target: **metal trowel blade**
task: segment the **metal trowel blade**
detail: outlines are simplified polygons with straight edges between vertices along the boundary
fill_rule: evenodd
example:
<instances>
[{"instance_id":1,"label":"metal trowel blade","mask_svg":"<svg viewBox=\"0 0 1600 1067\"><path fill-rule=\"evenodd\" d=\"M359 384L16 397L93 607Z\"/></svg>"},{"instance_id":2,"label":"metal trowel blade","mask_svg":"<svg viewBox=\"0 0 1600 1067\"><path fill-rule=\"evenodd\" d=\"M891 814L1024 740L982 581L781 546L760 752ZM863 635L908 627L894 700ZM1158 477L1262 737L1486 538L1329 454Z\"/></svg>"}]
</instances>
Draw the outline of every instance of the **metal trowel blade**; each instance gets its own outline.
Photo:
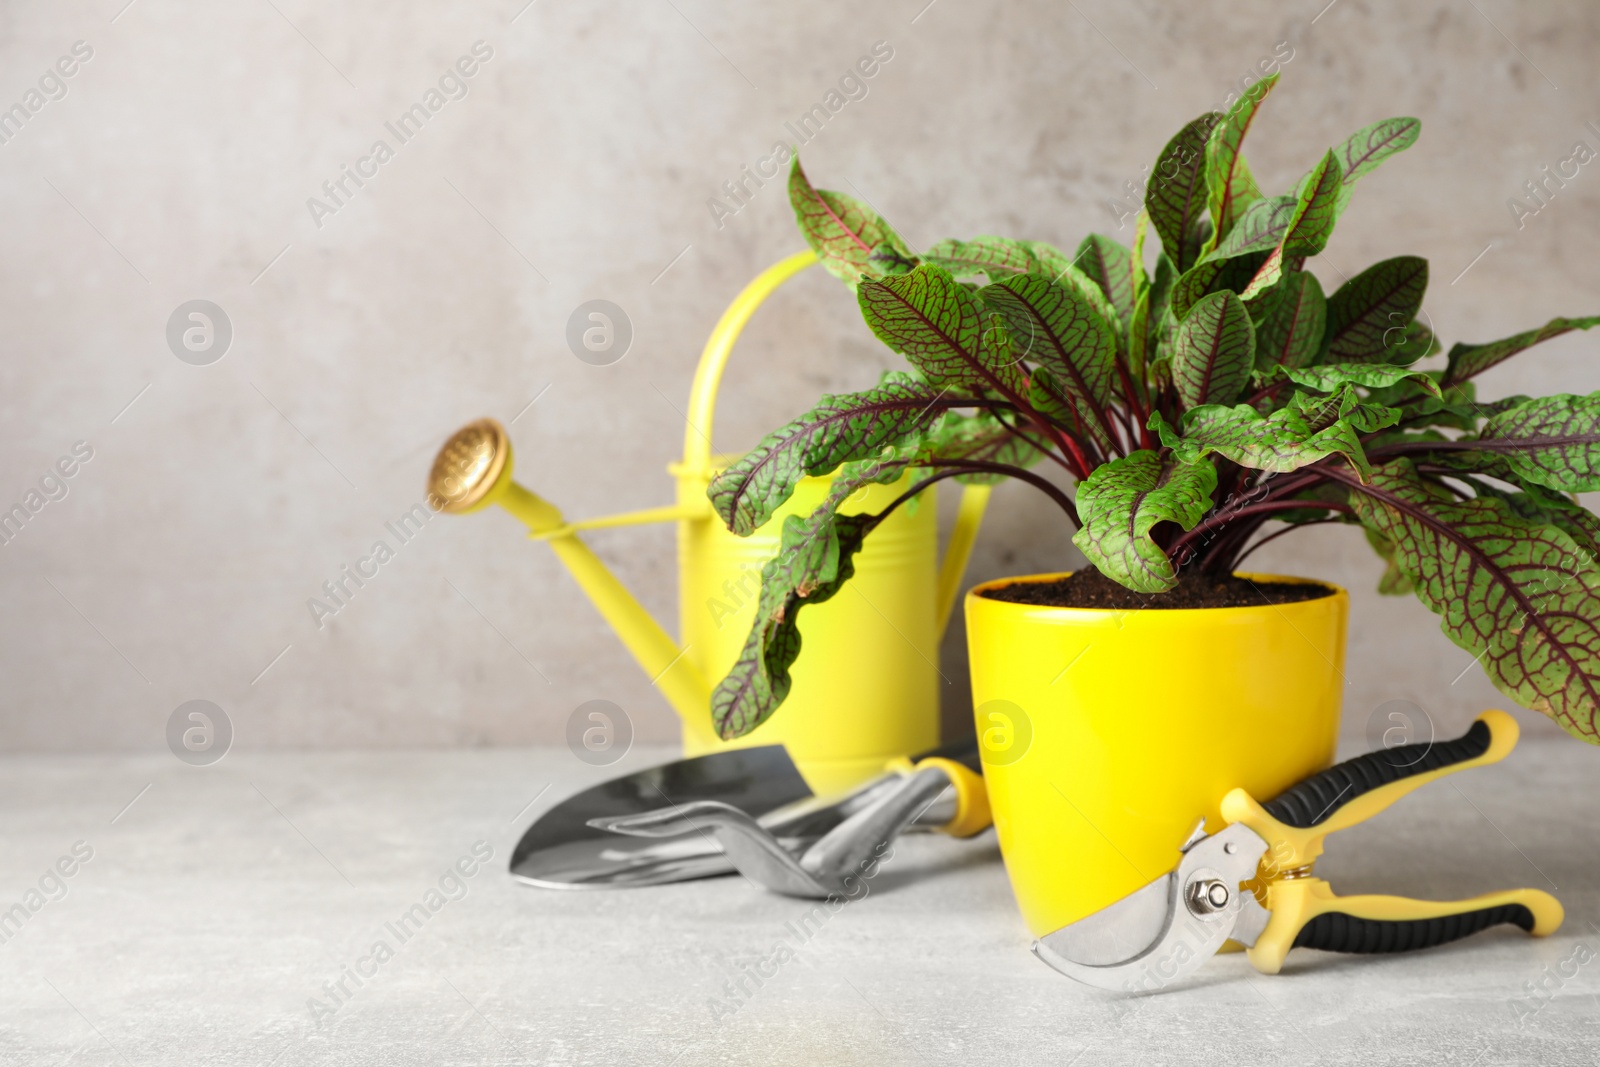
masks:
<instances>
[{"instance_id":1,"label":"metal trowel blade","mask_svg":"<svg viewBox=\"0 0 1600 1067\"><path fill-rule=\"evenodd\" d=\"M693 831L673 838L634 842L588 825L592 819L634 814L699 800L719 800L757 817L814 795L783 745L769 745L721 751L653 767L586 788L542 813L523 835L512 855L510 874L522 881L549 888L609 888L660 884L729 873L734 871L714 841Z\"/></svg>"}]
</instances>

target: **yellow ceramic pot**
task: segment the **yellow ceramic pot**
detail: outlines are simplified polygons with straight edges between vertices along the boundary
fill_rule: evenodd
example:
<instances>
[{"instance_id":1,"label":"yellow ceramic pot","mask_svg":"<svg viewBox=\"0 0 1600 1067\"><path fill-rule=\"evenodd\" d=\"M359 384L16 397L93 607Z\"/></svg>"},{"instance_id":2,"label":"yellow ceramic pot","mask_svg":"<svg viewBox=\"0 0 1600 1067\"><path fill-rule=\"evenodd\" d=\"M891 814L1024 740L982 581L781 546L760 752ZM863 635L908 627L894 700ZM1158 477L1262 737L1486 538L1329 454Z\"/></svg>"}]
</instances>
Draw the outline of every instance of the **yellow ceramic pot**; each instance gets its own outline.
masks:
<instances>
[{"instance_id":1,"label":"yellow ceramic pot","mask_svg":"<svg viewBox=\"0 0 1600 1067\"><path fill-rule=\"evenodd\" d=\"M980 594L1019 581L1044 583L1062 574L987 582L968 593L965 604L974 706L990 801L1008 875L1025 921L1036 937L1083 918L1174 869L1181 845L1202 816L1209 832L1221 829L1220 803L1231 788L1242 787L1257 797L1271 797L1333 762L1339 725L1348 598L1344 590L1327 585L1328 596L1296 603L1230 608L1120 611L1026 605L991 599ZM1248 574L1258 580L1298 582L1304 579Z\"/></svg>"}]
</instances>

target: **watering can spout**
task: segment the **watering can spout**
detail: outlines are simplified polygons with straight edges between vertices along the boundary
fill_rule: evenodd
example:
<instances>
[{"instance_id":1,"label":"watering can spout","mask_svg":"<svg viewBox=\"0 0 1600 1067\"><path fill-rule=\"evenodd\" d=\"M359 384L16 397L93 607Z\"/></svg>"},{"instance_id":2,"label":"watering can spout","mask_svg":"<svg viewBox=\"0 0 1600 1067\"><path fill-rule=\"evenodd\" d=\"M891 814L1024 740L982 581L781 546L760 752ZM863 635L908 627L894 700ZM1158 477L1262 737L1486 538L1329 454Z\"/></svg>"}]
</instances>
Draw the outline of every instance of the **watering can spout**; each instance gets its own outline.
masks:
<instances>
[{"instance_id":1,"label":"watering can spout","mask_svg":"<svg viewBox=\"0 0 1600 1067\"><path fill-rule=\"evenodd\" d=\"M689 517L670 507L581 525L568 524L555 506L514 481L512 450L508 434L497 420L485 418L466 425L448 440L437 455L428 480L429 491L440 510L460 515L498 504L525 524L532 537L547 541L596 608L675 709L690 734L708 741L714 737L709 716L710 687L682 650L578 535L579 528Z\"/></svg>"}]
</instances>

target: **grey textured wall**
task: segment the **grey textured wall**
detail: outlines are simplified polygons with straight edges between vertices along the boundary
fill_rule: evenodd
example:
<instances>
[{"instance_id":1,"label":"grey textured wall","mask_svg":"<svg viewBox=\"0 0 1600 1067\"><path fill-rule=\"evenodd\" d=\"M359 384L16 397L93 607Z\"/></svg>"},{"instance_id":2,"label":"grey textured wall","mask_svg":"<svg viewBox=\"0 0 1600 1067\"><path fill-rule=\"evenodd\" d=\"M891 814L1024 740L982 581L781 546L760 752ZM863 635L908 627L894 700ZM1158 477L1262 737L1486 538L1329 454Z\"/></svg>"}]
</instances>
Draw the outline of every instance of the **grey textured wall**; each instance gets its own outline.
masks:
<instances>
[{"instance_id":1,"label":"grey textured wall","mask_svg":"<svg viewBox=\"0 0 1600 1067\"><path fill-rule=\"evenodd\" d=\"M1073 245L1092 228L1129 238L1107 206L1186 119L1221 102L1257 61L1292 47L1282 82L1249 140L1263 186L1283 187L1357 126L1397 113L1423 119L1422 141L1364 182L1319 270L1327 281L1395 253L1425 254L1434 266L1427 311L1446 340L1484 340L1600 305L1600 179L1585 169L1519 229L1506 201L1581 141L1600 149L1600 9L1586 0L1193 4L921 1L716 4L701 0L430 4L76 0L0 7L0 105L39 106L0 148L5 240L0 245L0 506L19 502L78 441L93 454L0 552L0 748L158 748L169 712L191 697L217 701L252 747L469 745L557 741L574 706L600 696L628 708L642 740L673 736L672 716L546 551L503 514L436 518L320 629L306 603L416 502L435 446L460 423L487 413L512 421L524 479L577 517L668 503L687 387L701 344L724 304L756 270L801 246L781 187L762 188L736 214L716 220L706 204L880 40L894 55L801 153L816 183L867 197L915 244L994 231ZM1355 732L1385 699L1412 699L1451 725L1499 698L1419 604L1372 594L1379 570L1358 533L1323 528L1277 543L1262 568L1336 579L1354 595L1346 724ZM737 451L825 388L862 387L894 359L871 338L842 287L816 270L787 287L754 322L730 372L716 446ZM1078 562L1049 506L1021 487L1000 489L971 578L1054 569ZM591 541L663 619L676 611L670 528L597 534ZM1593 390L1596 337L1575 335L1486 376L1485 393ZM563 340L572 309L598 297L624 307L636 333L626 359L605 368L580 363ZM234 335L223 359L201 367L176 359L165 334L173 310L198 298L224 308ZM482 40L471 78L446 80L426 127L403 144L385 129ZM964 713L960 631L946 644L947 716ZM359 164L375 174L332 200L321 187ZM46 73L81 40L93 53L59 83ZM381 137L394 158L361 164Z\"/></svg>"}]
</instances>

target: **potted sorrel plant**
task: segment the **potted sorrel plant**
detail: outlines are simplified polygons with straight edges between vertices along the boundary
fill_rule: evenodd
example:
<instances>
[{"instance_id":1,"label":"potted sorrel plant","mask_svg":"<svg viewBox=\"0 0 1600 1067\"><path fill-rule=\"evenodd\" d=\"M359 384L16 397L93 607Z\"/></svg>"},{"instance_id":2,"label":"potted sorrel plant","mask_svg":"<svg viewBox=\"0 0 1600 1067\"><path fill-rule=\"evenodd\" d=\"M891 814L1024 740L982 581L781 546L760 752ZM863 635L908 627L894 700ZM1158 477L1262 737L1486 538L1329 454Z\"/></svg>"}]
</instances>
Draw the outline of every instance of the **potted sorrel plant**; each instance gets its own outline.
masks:
<instances>
[{"instance_id":1,"label":"potted sorrel plant","mask_svg":"<svg viewBox=\"0 0 1600 1067\"><path fill-rule=\"evenodd\" d=\"M1096 910L1168 870L1191 827L1234 785L1268 797L1332 759L1342 686L1346 595L1323 582L1236 573L1253 548L1290 530L1327 521L1359 526L1384 563L1381 591L1415 594L1506 695L1591 743L1600 740L1600 523L1571 494L1600 488L1600 394L1478 400L1473 377L1544 339L1600 324L1600 317L1559 320L1503 340L1442 348L1419 316L1428 263L1408 255L1378 262L1327 293L1306 262L1322 250L1361 177L1416 140L1420 123L1407 117L1376 122L1325 153L1286 195L1265 196L1247 167L1240 143L1277 75L1259 82L1226 112L1198 116L1167 143L1153 168L1132 248L1093 234L1071 255L1041 242L986 236L913 250L866 203L812 187L795 160L789 190L803 234L829 270L853 288L869 329L911 364L861 393L827 396L719 475L708 495L734 533L757 529L805 476L838 471L832 495L809 515L786 520L780 553L764 567L757 617L740 658L713 696L714 721L724 737L754 730L783 703L801 642L803 607L831 598L852 576L852 557L887 512L941 478L1022 480L1047 494L1093 569L988 583L966 597L973 692L1001 846L1027 922L1041 934ZM881 514L841 514L838 505L865 484L894 482L911 470L914 485ZM1076 485L1071 495L1033 468L1055 465Z\"/></svg>"}]
</instances>

